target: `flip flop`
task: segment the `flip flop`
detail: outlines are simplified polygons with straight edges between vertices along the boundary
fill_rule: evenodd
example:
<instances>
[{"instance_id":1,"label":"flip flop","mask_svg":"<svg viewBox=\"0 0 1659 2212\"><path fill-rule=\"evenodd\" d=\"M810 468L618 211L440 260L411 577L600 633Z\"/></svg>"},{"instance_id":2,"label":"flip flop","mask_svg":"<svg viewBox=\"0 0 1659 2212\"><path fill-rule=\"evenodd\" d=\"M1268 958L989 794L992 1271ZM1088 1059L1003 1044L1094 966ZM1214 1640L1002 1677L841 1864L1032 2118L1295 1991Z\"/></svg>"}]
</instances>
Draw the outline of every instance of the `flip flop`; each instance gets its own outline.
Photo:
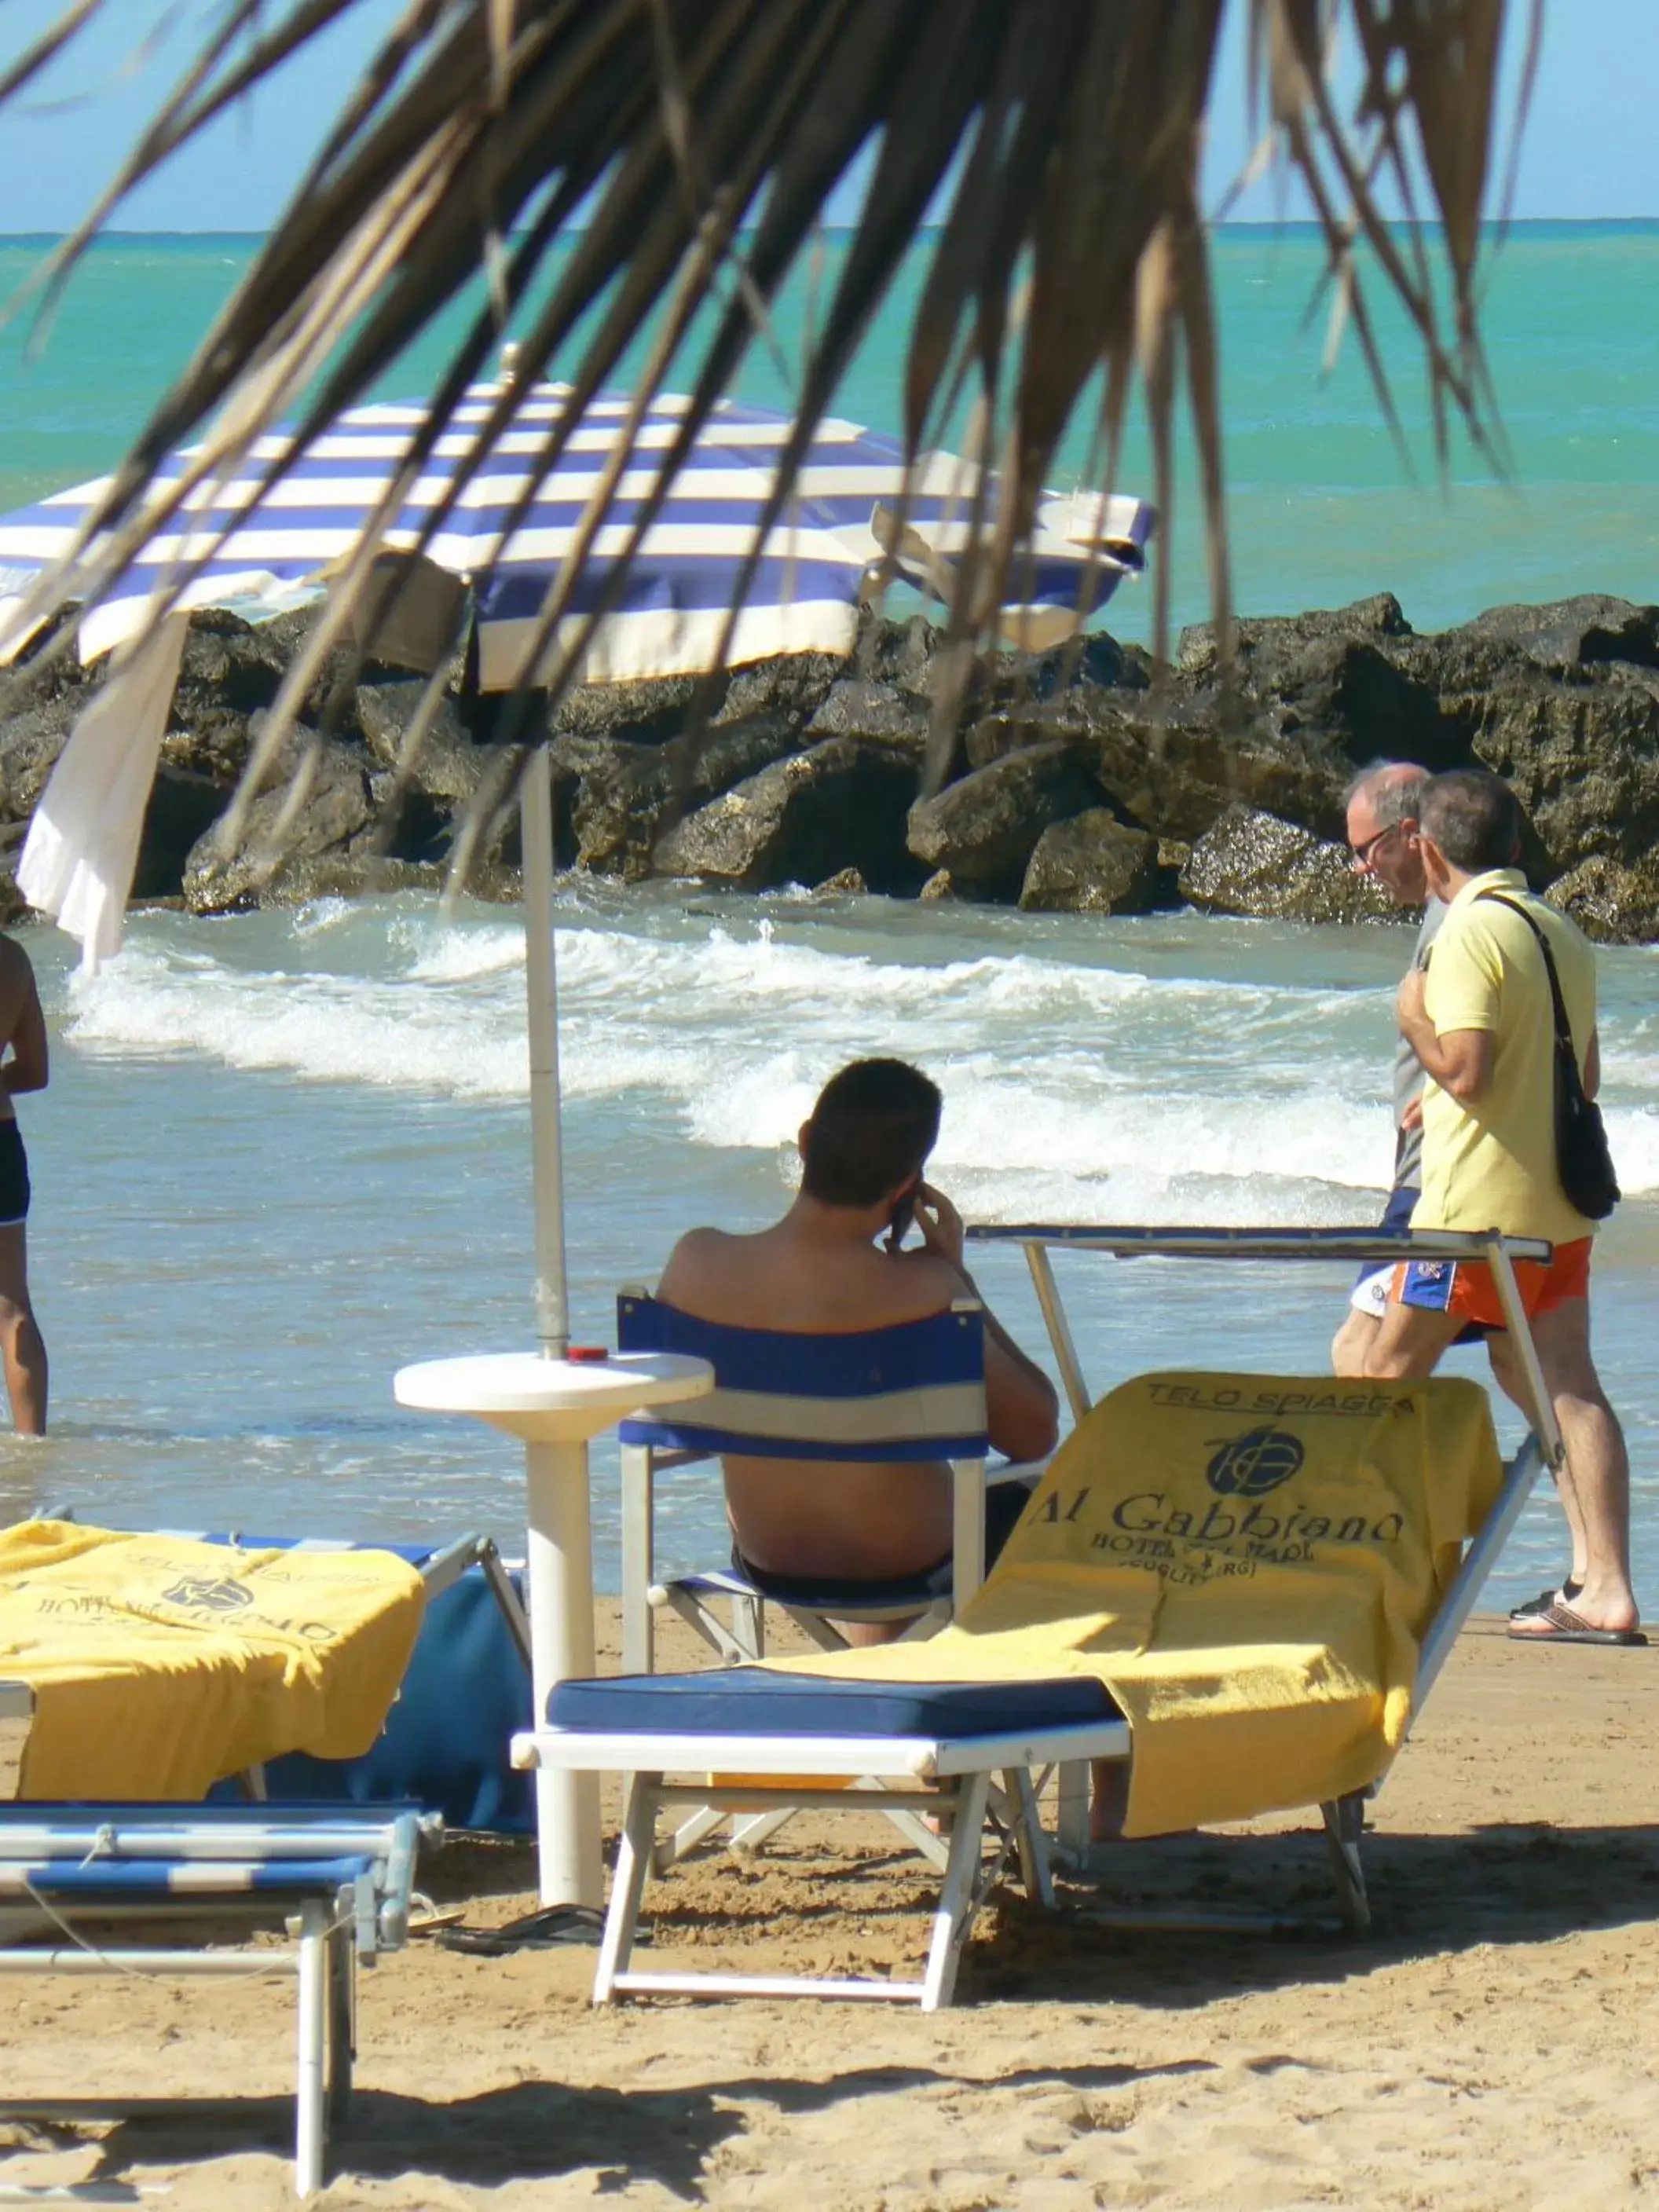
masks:
<instances>
[{"instance_id":1,"label":"flip flop","mask_svg":"<svg viewBox=\"0 0 1659 2212\"><path fill-rule=\"evenodd\" d=\"M453 1927L440 1929L434 1939L441 1947L470 1954L491 1957L508 1955L521 1950L598 1944L604 1929L604 1914L597 1909L580 1905L557 1905L542 1908L496 1928Z\"/></svg>"},{"instance_id":2,"label":"flip flop","mask_svg":"<svg viewBox=\"0 0 1659 2212\"><path fill-rule=\"evenodd\" d=\"M1614 1631L1597 1628L1588 1623L1563 1603L1556 1601L1511 1626L1507 1633L1511 1639L1522 1642L1579 1644L1628 1648L1647 1646L1649 1638L1638 1630Z\"/></svg>"},{"instance_id":3,"label":"flip flop","mask_svg":"<svg viewBox=\"0 0 1659 2212\"><path fill-rule=\"evenodd\" d=\"M1554 1604L1571 1601L1579 1594L1583 1584L1569 1577L1560 1586L1548 1588L1534 1597L1511 1608L1508 1618L1513 1620L1521 1620L1543 1614Z\"/></svg>"}]
</instances>

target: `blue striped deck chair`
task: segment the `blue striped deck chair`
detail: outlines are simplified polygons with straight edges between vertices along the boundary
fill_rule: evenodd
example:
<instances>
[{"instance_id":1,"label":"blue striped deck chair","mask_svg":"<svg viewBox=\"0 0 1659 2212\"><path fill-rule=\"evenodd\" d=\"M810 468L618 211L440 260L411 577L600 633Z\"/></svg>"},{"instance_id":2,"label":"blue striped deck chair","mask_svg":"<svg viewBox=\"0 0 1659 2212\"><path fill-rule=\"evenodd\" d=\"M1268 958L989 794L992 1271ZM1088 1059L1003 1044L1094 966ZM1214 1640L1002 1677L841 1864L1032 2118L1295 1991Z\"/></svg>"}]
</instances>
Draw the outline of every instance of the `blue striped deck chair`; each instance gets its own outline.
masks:
<instances>
[{"instance_id":1,"label":"blue striped deck chair","mask_svg":"<svg viewBox=\"0 0 1659 2212\"><path fill-rule=\"evenodd\" d=\"M638 1289L618 1296L618 1348L691 1353L714 1365L715 1391L682 1407L660 1407L621 1423L623 1502L623 1671L650 1672L654 1660L654 1614L672 1608L727 1665L740 1666L765 1654L765 1606L775 1605L820 1649L845 1649L837 1622L908 1622L904 1638L933 1634L984 1579L988 1455L982 1308L971 1298L921 1321L877 1330L824 1335L733 1328L702 1322ZM734 1549L730 1566L657 1581L654 1571L654 1486L658 1474L728 1452L836 1463L872 1459L949 1462L953 1477L953 1553L946 1571L860 1594L794 1586L748 1569ZM710 1805L696 1811L654 1850L663 1869L726 1825L728 1814ZM895 1805L890 1816L909 1843L942 1870L948 1846L913 1813ZM790 1816L778 1810L732 1824L732 1843L755 1850ZM1005 1492L1004 1535L1024 1499L1022 1492ZM1030 1478L1036 1468L1007 1465L989 1479ZM722 1601L730 1607L729 1628L712 1608Z\"/></svg>"},{"instance_id":2,"label":"blue striped deck chair","mask_svg":"<svg viewBox=\"0 0 1659 2212\"><path fill-rule=\"evenodd\" d=\"M906 1635L931 1634L984 1579L987 1485L1033 1475L1036 1468L1000 1465L988 1474L982 1309L971 1299L920 1322L866 1332L827 1335L732 1328L695 1319L641 1290L627 1289L617 1298L618 1348L691 1353L714 1364L717 1384L712 1395L622 1422L623 1671L648 1672L653 1662L653 1613L668 1607L683 1617L723 1661L738 1665L764 1656L764 1606L775 1605L823 1650L846 1648L835 1621L913 1623ZM654 1571L654 1486L658 1474L728 1452L834 1463L870 1460L950 1462L953 1476L953 1553L948 1570L860 1594L838 1589L831 1595L748 1569L735 1552L730 1566L657 1581ZM729 1628L711 1609L719 1601L730 1606Z\"/></svg>"},{"instance_id":3,"label":"blue striped deck chair","mask_svg":"<svg viewBox=\"0 0 1659 2212\"><path fill-rule=\"evenodd\" d=\"M322 2187L329 2130L343 2118L350 2097L356 2004L356 1967L406 1943L418 1848L441 1833L441 1821L413 1806L82 1804L29 1801L0 1802L0 1973L292 1978L297 1993L295 2185L301 2198ZM3 2100L0 2113L83 2121L119 2111L121 2100L79 2097ZM245 1948L222 1940L228 1921L252 1929L275 1922L291 1938L285 1946ZM27 1727L33 1697L25 1686L0 1682L0 1724ZM148 1922L152 1942L110 1942L110 1926ZM41 2193L103 2202L94 2191L69 2186Z\"/></svg>"}]
</instances>

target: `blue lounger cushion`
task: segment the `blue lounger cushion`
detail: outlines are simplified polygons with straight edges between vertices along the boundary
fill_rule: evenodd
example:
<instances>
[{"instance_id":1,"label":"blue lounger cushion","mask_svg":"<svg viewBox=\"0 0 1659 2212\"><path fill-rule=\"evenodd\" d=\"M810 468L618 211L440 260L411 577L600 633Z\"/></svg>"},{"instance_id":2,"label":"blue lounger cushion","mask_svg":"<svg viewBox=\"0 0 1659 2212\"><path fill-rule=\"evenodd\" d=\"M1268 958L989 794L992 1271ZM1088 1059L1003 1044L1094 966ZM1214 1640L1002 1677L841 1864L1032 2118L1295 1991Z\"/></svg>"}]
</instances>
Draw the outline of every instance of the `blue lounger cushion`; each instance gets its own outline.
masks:
<instances>
[{"instance_id":1,"label":"blue lounger cushion","mask_svg":"<svg viewBox=\"0 0 1659 2212\"><path fill-rule=\"evenodd\" d=\"M546 1714L552 1727L594 1734L909 1738L957 1741L1038 1727L1089 1725L1121 1717L1107 1691L1097 1679L1077 1677L1033 1682L930 1684L854 1683L833 1678L780 1674L753 1666L675 1674L647 1674L568 1680L554 1686Z\"/></svg>"},{"instance_id":2,"label":"blue lounger cushion","mask_svg":"<svg viewBox=\"0 0 1659 2212\"><path fill-rule=\"evenodd\" d=\"M238 1893L330 1896L375 1870L373 1857L356 1856L308 1860L278 1859L243 1863L111 1858L84 1863L57 1859L0 1862L0 1896L38 1893L129 1901L172 1893L185 1902L206 1896L222 1899Z\"/></svg>"}]
</instances>

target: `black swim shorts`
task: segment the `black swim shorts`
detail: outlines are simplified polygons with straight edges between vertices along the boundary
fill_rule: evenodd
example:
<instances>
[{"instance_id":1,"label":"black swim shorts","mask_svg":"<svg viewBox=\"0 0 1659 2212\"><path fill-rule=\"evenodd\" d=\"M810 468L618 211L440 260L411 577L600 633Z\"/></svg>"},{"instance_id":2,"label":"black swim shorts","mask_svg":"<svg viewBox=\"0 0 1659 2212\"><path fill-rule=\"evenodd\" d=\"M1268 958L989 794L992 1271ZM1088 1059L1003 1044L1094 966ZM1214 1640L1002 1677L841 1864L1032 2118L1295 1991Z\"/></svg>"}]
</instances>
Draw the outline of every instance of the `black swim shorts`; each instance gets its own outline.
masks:
<instances>
[{"instance_id":1,"label":"black swim shorts","mask_svg":"<svg viewBox=\"0 0 1659 2212\"><path fill-rule=\"evenodd\" d=\"M0 1121L0 1227L19 1225L27 1219L31 1194L27 1161L21 1132L15 1120Z\"/></svg>"},{"instance_id":2,"label":"black swim shorts","mask_svg":"<svg viewBox=\"0 0 1659 2212\"><path fill-rule=\"evenodd\" d=\"M920 1607L950 1593L951 1580L950 1558L933 1567L887 1580L862 1581L826 1577L789 1577L753 1566L734 1547L732 1567L763 1595L785 1603L792 1600L805 1606L830 1607L838 1601L867 1605L873 1602L902 1603L915 1598ZM1038 1480L1033 1476L988 1484L985 1499L985 1565L988 1574L1018 1522Z\"/></svg>"}]
</instances>

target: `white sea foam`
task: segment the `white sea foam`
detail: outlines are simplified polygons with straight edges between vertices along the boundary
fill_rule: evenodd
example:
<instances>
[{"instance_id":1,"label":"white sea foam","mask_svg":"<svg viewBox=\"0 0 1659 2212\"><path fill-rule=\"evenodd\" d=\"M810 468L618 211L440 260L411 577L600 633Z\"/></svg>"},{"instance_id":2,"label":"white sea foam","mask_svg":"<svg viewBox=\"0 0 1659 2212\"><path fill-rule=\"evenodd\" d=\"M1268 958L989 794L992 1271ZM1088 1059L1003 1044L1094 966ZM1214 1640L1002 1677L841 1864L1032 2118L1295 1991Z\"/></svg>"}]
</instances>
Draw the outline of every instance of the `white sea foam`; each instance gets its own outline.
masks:
<instances>
[{"instance_id":1,"label":"white sea foam","mask_svg":"<svg viewBox=\"0 0 1659 2212\"><path fill-rule=\"evenodd\" d=\"M1026 951L950 959L909 958L902 931L890 927L878 951L841 947L800 927L707 926L676 914L623 928L581 921L560 932L562 1088L574 1114L627 1099L703 1147L770 1152L789 1145L825 1074L850 1056L886 1051L921 1060L942 1081L947 1101L937 1162L985 1218L1123 1218L1154 1211L1196 1218L1366 1218L1387 1172L1390 1142L1377 1066L1385 1011L1376 994L1243 978L1170 977ZM368 919L334 903L307 909L275 942L265 917L259 962L242 939L206 951L200 936L145 934L96 978L75 987L71 1033L79 1046L107 1053L198 1054L234 1067L285 1071L304 1079L511 1100L526 1094L520 926L497 918L442 924L430 913ZM1625 1170L1659 1152L1645 1129Z\"/></svg>"},{"instance_id":2,"label":"white sea foam","mask_svg":"<svg viewBox=\"0 0 1659 2212\"><path fill-rule=\"evenodd\" d=\"M942 1082L947 1103L936 1161L982 1218L1355 1219L1370 1216L1390 1166L1390 1128L1382 1095L1389 1035L1387 993L1267 975L1167 976L1061 957L1053 947L939 960L890 922L873 951L799 924L714 925L672 910L609 925L583 916L559 933L562 1089L573 1114L622 1103L663 1119L695 1146L738 1152L787 1148L826 1073L851 1057L884 1051L920 1060ZM207 949L199 934L146 935L73 995L75 1041L99 1052L203 1055L234 1067L283 1071L311 1080L510 1100L526 1096L521 925L493 915L445 923L430 909L376 915L329 901L261 938ZM1608 1122L1626 1192L1659 1191L1659 1104L1640 1054L1610 1054L1618 1074ZM1634 1006L1611 1017L1612 1040L1642 1023Z\"/></svg>"}]
</instances>

